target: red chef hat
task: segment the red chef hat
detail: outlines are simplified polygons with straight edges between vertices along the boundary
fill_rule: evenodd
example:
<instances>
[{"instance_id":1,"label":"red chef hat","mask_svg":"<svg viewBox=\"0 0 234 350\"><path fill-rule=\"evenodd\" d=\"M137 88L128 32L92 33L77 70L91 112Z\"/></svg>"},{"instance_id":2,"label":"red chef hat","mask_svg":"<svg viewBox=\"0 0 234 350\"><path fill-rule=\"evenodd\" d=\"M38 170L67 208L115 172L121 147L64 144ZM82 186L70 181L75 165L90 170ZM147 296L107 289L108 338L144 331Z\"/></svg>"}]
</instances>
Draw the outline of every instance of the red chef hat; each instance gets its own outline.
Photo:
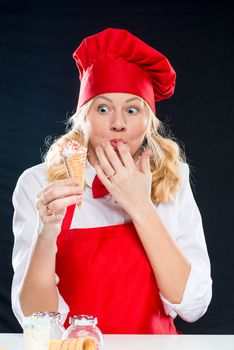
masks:
<instances>
[{"instance_id":1,"label":"red chef hat","mask_svg":"<svg viewBox=\"0 0 234 350\"><path fill-rule=\"evenodd\" d=\"M108 28L100 32L85 38L73 54L78 69L81 82L78 105L78 109L89 100L99 94L118 92L134 94L141 97L148 102L155 114L155 102L168 98L174 93L176 73L167 58L161 53L124 29L112 28Z\"/></svg>"}]
</instances>

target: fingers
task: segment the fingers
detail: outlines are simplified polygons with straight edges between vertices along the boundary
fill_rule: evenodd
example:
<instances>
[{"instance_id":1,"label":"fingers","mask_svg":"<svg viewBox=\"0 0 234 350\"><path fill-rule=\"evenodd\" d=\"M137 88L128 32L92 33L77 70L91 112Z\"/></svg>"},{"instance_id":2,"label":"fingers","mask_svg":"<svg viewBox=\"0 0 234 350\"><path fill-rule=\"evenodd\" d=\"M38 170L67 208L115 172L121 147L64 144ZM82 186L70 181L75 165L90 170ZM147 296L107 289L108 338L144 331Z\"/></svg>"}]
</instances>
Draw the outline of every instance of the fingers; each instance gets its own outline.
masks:
<instances>
[{"instance_id":1,"label":"fingers","mask_svg":"<svg viewBox=\"0 0 234 350\"><path fill-rule=\"evenodd\" d=\"M95 169L98 176L101 181L110 193L111 183L110 178L108 178L100 165L101 164L95 163ZM112 170L114 171L113 168Z\"/></svg>"},{"instance_id":2,"label":"fingers","mask_svg":"<svg viewBox=\"0 0 234 350\"><path fill-rule=\"evenodd\" d=\"M41 221L43 224L56 223L60 222L60 219L61 221L63 217L62 214L64 213L60 212L56 213L58 214L53 213L46 204L43 203L42 198L41 196L37 201L36 205L39 212L40 217Z\"/></svg>"},{"instance_id":3,"label":"fingers","mask_svg":"<svg viewBox=\"0 0 234 350\"><path fill-rule=\"evenodd\" d=\"M52 215L43 215L41 216L41 220L43 224L51 224L49 223L55 224L59 224L57 223L61 224L61 220L62 221L65 214L65 210L64 213L57 214L53 213Z\"/></svg>"},{"instance_id":4,"label":"fingers","mask_svg":"<svg viewBox=\"0 0 234 350\"><path fill-rule=\"evenodd\" d=\"M40 198L42 194L43 193L49 191L51 188L65 186L78 186L80 185L77 179L70 178L66 178L68 179L65 179L54 181L50 183L44 188L39 193L38 191L37 197Z\"/></svg>"},{"instance_id":5,"label":"fingers","mask_svg":"<svg viewBox=\"0 0 234 350\"><path fill-rule=\"evenodd\" d=\"M103 142L102 145L104 147L100 147L100 146L96 148L96 153L102 168L106 175L109 176L118 171L123 165L120 160L110 143L107 141L108 142Z\"/></svg>"},{"instance_id":6,"label":"fingers","mask_svg":"<svg viewBox=\"0 0 234 350\"><path fill-rule=\"evenodd\" d=\"M82 196L80 195L76 195L72 196L66 197L62 199L61 198L54 200L47 205L48 212L57 214L58 212L71 205L75 204L79 204L82 200Z\"/></svg>"},{"instance_id":7,"label":"fingers","mask_svg":"<svg viewBox=\"0 0 234 350\"><path fill-rule=\"evenodd\" d=\"M150 174L151 174L150 165L150 160L151 150L148 148L144 150L142 154L139 158L137 163L138 167L139 170L147 175Z\"/></svg>"},{"instance_id":8,"label":"fingers","mask_svg":"<svg viewBox=\"0 0 234 350\"><path fill-rule=\"evenodd\" d=\"M68 186L60 185L62 186L55 185L55 186L50 188L46 190L45 188L40 197L41 201L44 205L46 205L57 199L65 198L69 196L76 195L80 195L84 192L83 191L82 187L78 186Z\"/></svg>"},{"instance_id":9,"label":"fingers","mask_svg":"<svg viewBox=\"0 0 234 350\"><path fill-rule=\"evenodd\" d=\"M97 155L101 166L106 175L109 176L113 175L114 172L119 172L123 167L124 166L127 168L135 168L135 164L133 159L129 151L129 149L127 145L122 142L118 142L117 145L117 150L119 154L119 157L116 152L113 148L109 141L105 141L104 143L103 141L103 147L97 147L96 150Z\"/></svg>"},{"instance_id":10,"label":"fingers","mask_svg":"<svg viewBox=\"0 0 234 350\"><path fill-rule=\"evenodd\" d=\"M56 223L61 222L64 216L66 208L67 207L74 204L80 204L82 200L83 189L78 185L78 181L75 179L67 179L63 180L60 180L53 182L46 186L43 190L38 193L37 198L36 206L39 212L41 220L44 224L51 223Z\"/></svg>"},{"instance_id":11,"label":"fingers","mask_svg":"<svg viewBox=\"0 0 234 350\"><path fill-rule=\"evenodd\" d=\"M122 142L118 142L117 144L117 148L121 157L122 161L126 168L134 168L135 170L135 163L131 154L128 146Z\"/></svg>"}]
</instances>

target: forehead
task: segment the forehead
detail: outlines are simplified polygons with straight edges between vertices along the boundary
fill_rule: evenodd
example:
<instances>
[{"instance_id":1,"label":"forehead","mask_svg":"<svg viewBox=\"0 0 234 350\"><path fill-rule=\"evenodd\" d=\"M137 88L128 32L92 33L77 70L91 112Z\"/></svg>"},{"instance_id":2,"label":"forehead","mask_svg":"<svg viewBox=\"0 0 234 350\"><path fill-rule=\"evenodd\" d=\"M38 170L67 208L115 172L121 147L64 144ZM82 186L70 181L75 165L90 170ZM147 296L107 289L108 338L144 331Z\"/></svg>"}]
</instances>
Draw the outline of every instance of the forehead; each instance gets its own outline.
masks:
<instances>
[{"instance_id":1,"label":"forehead","mask_svg":"<svg viewBox=\"0 0 234 350\"><path fill-rule=\"evenodd\" d=\"M140 97L136 95L127 93L105 93L107 94L102 94L98 95L94 98L95 102L97 100L105 100L111 102L118 102L125 103L135 100L133 101L138 101L143 103L143 99Z\"/></svg>"}]
</instances>

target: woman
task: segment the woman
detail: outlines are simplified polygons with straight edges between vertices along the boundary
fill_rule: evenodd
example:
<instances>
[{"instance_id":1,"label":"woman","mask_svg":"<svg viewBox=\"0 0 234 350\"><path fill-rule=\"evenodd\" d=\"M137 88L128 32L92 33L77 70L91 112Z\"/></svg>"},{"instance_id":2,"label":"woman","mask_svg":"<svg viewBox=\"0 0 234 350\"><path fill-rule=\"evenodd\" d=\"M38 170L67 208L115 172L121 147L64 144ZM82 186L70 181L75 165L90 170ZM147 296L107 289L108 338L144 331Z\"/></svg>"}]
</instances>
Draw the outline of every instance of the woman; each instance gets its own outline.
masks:
<instances>
[{"instance_id":1,"label":"woman","mask_svg":"<svg viewBox=\"0 0 234 350\"><path fill-rule=\"evenodd\" d=\"M77 111L71 118L72 126L69 132L55 141L48 151L44 162L25 171L18 181L13 197L15 211L13 224L15 237L13 256L14 277L12 287L12 304L16 316L22 324L23 316L44 310L57 310L63 314L89 314L97 316L101 330L105 333L131 333L178 334L173 321L177 314L188 322L196 321L205 313L210 302L212 293L211 289L210 264L203 231L201 216L192 193L189 180L189 168L182 151L176 142L163 136L163 126L156 117L155 103L172 95L175 87L175 72L166 57L127 31L121 29L109 28L83 40L73 56L79 69L81 84ZM61 149L67 140L75 140L88 147L88 154L85 172L85 189L74 179L68 178L60 154ZM82 207L75 206L82 201Z\"/></svg>"}]
</instances>

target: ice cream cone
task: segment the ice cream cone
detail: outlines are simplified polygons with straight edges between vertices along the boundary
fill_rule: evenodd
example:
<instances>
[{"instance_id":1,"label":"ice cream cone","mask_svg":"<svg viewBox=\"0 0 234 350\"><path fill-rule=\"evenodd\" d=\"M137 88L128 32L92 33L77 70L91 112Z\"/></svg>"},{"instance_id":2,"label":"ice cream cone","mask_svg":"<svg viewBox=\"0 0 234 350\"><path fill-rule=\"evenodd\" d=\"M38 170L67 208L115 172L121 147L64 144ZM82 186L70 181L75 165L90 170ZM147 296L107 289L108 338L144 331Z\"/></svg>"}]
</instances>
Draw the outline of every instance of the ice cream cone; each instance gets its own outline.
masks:
<instances>
[{"instance_id":1,"label":"ice cream cone","mask_svg":"<svg viewBox=\"0 0 234 350\"><path fill-rule=\"evenodd\" d=\"M83 348L84 338L71 338L69 339L63 340L61 343L59 350L83 350Z\"/></svg>"},{"instance_id":2,"label":"ice cream cone","mask_svg":"<svg viewBox=\"0 0 234 350\"><path fill-rule=\"evenodd\" d=\"M72 338L64 340L51 340L49 343L49 350L97 350L97 346L93 339L80 337L81 338Z\"/></svg>"},{"instance_id":3,"label":"ice cream cone","mask_svg":"<svg viewBox=\"0 0 234 350\"><path fill-rule=\"evenodd\" d=\"M78 142L73 140L70 140L66 143L65 143L61 152L62 157L65 165L68 177L74 178L78 180L81 187L84 188L85 178L85 167L87 156L87 147L83 146ZM77 206L81 207L81 203Z\"/></svg>"},{"instance_id":4,"label":"ice cream cone","mask_svg":"<svg viewBox=\"0 0 234 350\"><path fill-rule=\"evenodd\" d=\"M84 154L79 154L79 155L68 158L64 158L64 162L67 170L68 176L74 178L78 180L80 185L84 188L84 177L86 157L86 153L82 153Z\"/></svg>"},{"instance_id":5,"label":"ice cream cone","mask_svg":"<svg viewBox=\"0 0 234 350\"><path fill-rule=\"evenodd\" d=\"M83 350L97 350L97 346L93 339L89 338L88 338L84 341L83 346Z\"/></svg>"}]
</instances>

